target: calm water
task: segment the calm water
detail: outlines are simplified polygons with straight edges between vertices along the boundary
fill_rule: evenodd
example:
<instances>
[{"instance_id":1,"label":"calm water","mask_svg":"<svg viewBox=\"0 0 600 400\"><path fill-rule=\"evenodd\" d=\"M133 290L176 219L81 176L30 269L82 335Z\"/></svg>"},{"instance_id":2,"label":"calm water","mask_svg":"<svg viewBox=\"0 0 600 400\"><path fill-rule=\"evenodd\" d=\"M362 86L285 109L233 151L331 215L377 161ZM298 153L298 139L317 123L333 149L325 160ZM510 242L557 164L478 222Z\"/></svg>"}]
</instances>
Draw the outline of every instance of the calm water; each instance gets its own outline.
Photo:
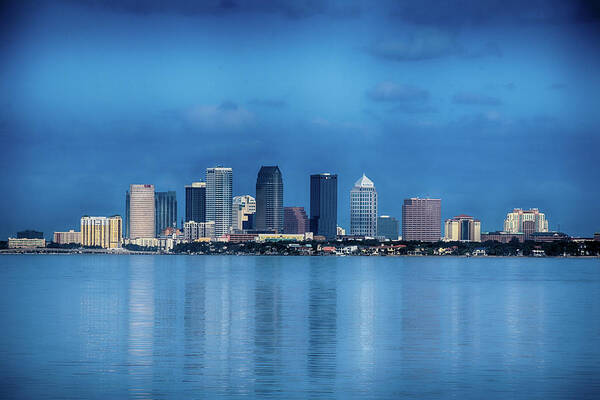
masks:
<instances>
[{"instance_id":1,"label":"calm water","mask_svg":"<svg viewBox=\"0 0 600 400\"><path fill-rule=\"evenodd\" d=\"M600 260L488 258L245 257L20 255L0 257L0 398L234 398L243 396L277 398L492 398L600 398Z\"/></svg>"}]
</instances>

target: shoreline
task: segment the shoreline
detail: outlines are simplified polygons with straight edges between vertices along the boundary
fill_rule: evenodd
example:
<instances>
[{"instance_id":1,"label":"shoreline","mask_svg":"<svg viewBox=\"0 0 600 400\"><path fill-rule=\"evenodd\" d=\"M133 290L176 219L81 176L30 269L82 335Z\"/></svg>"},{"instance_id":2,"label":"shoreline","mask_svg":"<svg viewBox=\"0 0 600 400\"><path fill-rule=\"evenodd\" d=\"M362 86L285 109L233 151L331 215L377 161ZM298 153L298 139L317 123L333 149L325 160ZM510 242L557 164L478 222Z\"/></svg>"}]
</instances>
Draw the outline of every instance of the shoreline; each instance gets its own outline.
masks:
<instances>
[{"instance_id":1,"label":"shoreline","mask_svg":"<svg viewBox=\"0 0 600 400\"><path fill-rule=\"evenodd\" d=\"M142 251L114 251L95 249L76 250L68 249L38 249L34 250L14 249L1 249L0 255L103 255L124 256L137 255L160 256L221 256L242 257L246 256L263 257L334 257L338 258L347 257L386 257L433 258L475 258L479 259L486 258L532 258L536 259L541 258L590 259L600 259L600 256L591 256L587 255L575 256L571 255L563 256L545 256L489 255L474 256L458 255L409 255L405 254L401 255L397 254L389 255L367 254L350 254L346 255L328 254L258 254L250 253L228 254L219 253L209 254L187 253L156 252Z\"/></svg>"}]
</instances>

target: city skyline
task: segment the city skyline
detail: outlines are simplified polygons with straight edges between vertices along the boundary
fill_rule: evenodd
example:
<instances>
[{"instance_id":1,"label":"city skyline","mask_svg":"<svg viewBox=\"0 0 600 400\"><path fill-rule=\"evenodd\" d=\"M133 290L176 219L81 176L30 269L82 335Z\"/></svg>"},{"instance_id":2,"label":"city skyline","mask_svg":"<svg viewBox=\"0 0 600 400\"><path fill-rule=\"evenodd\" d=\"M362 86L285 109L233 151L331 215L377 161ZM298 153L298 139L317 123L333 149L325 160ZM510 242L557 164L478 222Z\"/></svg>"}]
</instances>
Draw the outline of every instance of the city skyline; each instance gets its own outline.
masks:
<instances>
[{"instance_id":1,"label":"city skyline","mask_svg":"<svg viewBox=\"0 0 600 400\"><path fill-rule=\"evenodd\" d=\"M465 2L463 7L436 6L433 2L379 2L377 8L366 2L281 2L257 7L247 2L196 4L175 0L158 7L157 2L59 1L2 2L3 34L0 104L0 133L3 139L3 195L0 201L0 238L30 226L45 232L68 229L64 221L76 221L79 216L122 214L123 189L132 182L151 182L162 191L176 190L180 217L184 186L202 178L204 167L223 163L236 171L233 194L253 194L257 166L277 164L286 175L285 205L308 207L308 175L328 171L338 172L339 225L349 228L349 216L341 211L349 201L348 188L363 171L378 185L380 214L399 216L398 200L415 196L443 197L442 221L464 211L482 220L484 230L502 229L503 213L515 207L538 207L546 213L552 229L587 237L600 228L600 209L593 202L600 194L600 173L595 163L600 145L598 103L589 94L600 89L599 15L585 2L477 2Z\"/></svg>"},{"instance_id":2,"label":"city skyline","mask_svg":"<svg viewBox=\"0 0 600 400\"><path fill-rule=\"evenodd\" d=\"M206 189L206 183L202 181L185 186L185 201L181 207L185 210L186 218L181 220L181 226L178 225L176 219L178 204L176 197L176 191L171 190L161 192L152 184L130 184L126 194L125 211L123 221L123 238L142 238L159 237L162 232L157 231L152 235L131 237L128 231L131 207L131 193L133 189L140 191L149 191L143 210L148 218L142 222L150 227L152 223L158 225L158 216L164 214L161 218L174 218L172 227L183 230L185 222L203 222L188 218L189 206L199 201L191 195L191 189ZM212 222L219 221L218 226L214 232L214 238L239 231L237 218L242 218L242 214L236 215L247 207L237 204L241 201L252 201L249 210L254 218L256 210L256 203L252 195L233 195L233 168L219 166L206 168L206 179L212 182L213 204L218 203L217 207L220 211L212 210L213 219L206 218L206 222ZM425 214L421 215L422 211L418 211L419 217L412 224L420 231L436 230L435 236L428 233L422 237L418 234L407 239L404 236L404 227L398 226L399 233L402 240L419 240L432 241L439 231L439 240L455 240L454 235L458 235L460 228L452 227L453 232L448 236L448 222L472 217L462 214L456 217L446 219L442 225L440 206L441 199L437 199L413 197L404 199L399 218L391 217L397 225L401 220L403 225L407 225L406 218L414 218L413 211L405 213L404 209L410 204L436 202L437 211L434 217L436 224L422 220ZM538 208L524 209L516 207L506 213L502 229L482 229L481 222L476 220L476 238L481 232L492 233L501 232L509 234L522 233L528 238L531 233L538 232L557 232L548 229L549 223L545 216ZM366 228L356 227L352 234L352 225L347 229L350 235L371 237L387 235L378 235L379 228L376 222L384 218L390 218L390 216L381 214L377 209L379 196L372 181L363 173L362 177L355 182L350 193L365 189L374 191L374 197L369 197L369 202L374 202L374 208L366 213L375 221L368 223ZM283 196L283 176L277 166L262 166L257 177L257 188L267 182L276 182L279 186L270 196ZM337 198L337 174L322 173L309 175L312 190L318 187L323 179L327 181L333 178L333 188ZM368 200L357 197L348 208L347 213L351 216L355 207L362 216L362 200ZM283 209L304 209L304 206L289 206L284 203L281 211L283 224ZM68 227L64 230L52 229L54 236L66 233L73 228ZM41 235L42 232L31 230L18 231L16 237L29 232ZM161 197L169 197L169 202L160 207L164 209L159 211L158 204L163 201ZM310 232L310 219L304 211L306 219L306 232ZM471 234L467 235L468 239L461 236L461 240L472 240L473 231L471 226ZM243 231L257 229L253 222L250 227L242 229ZM229 225L231 232L226 228L228 218L232 220ZM208 205L204 200L205 205L204 214L207 214ZM365 228L373 231L363 232ZM272 173L278 175L273 179ZM315 200L318 204L318 195ZM281 199L277 200L281 204ZM368 205L369 210L372 205ZM117 212L116 216L121 216ZM337 225L338 230L341 225ZM230 203L231 207L226 206Z\"/></svg>"}]
</instances>

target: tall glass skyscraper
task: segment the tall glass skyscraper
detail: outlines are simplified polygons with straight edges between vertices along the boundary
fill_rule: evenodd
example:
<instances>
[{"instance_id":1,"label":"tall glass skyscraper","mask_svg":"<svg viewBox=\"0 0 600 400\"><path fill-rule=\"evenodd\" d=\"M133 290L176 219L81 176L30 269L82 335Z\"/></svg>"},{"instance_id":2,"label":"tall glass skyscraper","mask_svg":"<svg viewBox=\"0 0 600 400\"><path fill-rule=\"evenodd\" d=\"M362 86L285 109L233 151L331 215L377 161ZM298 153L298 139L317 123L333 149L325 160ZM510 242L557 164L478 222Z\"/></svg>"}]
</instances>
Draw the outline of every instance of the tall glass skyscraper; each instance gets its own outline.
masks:
<instances>
[{"instance_id":1,"label":"tall glass skyscraper","mask_svg":"<svg viewBox=\"0 0 600 400\"><path fill-rule=\"evenodd\" d=\"M350 235L375 237L377 233L377 192L373 182L364 175L356 182L350 192L350 213L351 220Z\"/></svg>"},{"instance_id":2,"label":"tall glass skyscraper","mask_svg":"<svg viewBox=\"0 0 600 400\"><path fill-rule=\"evenodd\" d=\"M322 173L320 174L314 174L310 176L310 230L313 234L324 236L329 239L335 238L337 234L337 174Z\"/></svg>"},{"instance_id":3,"label":"tall glass skyscraper","mask_svg":"<svg viewBox=\"0 0 600 400\"><path fill-rule=\"evenodd\" d=\"M194 182L190 185L185 185L185 192L186 198L185 203L185 221L206 222L206 182Z\"/></svg>"},{"instance_id":4,"label":"tall glass skyscraper","mask_svg":"<svg viewBox=\"0 0 600 400\"><path fill-rule=\"evenodd\" d=\"M272 230L278 233L283 233L283 182L281 172L277 166L262 166L258 174L256 184L256 205L255 224L256 230L263 231L268 231Z\"/></svg>"},{"instance_id":5,"label":"tall glass skyscraper","mask_svg":"<svg viewBox=\"0 0 600 400\"><path fill-rule=\"evenodd\" d=\"M176 191L168 191L166 192L155 192L155 216L156 234L160 235L162 231L168 227L176 227L177 223L177 208Z\"/></svg>"},{"instance_id":6,"label":"tall glass skyscraper","mask_svg":"<svg viewBox=\"0 0 600 400\"><path fill-rule=\"evenodd\" d=\"M215 236L218 237L229 232L232 225L232 168L218 167L206 168L206 222L215 221Z\"/></svg>"}]
</instances>

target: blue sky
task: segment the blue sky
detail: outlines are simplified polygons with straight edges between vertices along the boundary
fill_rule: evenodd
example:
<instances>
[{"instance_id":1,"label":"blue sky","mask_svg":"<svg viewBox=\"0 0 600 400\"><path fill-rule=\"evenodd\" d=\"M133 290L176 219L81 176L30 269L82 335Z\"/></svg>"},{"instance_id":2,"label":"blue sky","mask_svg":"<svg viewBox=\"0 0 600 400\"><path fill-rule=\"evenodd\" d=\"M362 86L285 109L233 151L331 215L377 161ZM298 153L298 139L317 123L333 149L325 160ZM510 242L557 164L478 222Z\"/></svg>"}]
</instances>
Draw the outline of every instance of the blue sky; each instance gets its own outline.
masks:
<instances>
[{"instance_id":1,"label":"blue sky","mask_svg":"<svg viewBox=\"0 0 600 400\"><path fill-rule=\"evenodd\" d=\"M279 164L284 178L284 204L309 208L309 174L328 171L339 174L339 223L349 228L349 189L364 171L374 182L379 192L379 212L400 218L402 198L418 196L442 197L442 219L464 213L480 218L484 232L501 229L505 213L515 207L538 207L546 214L552 228L587 237L600 230L599 112L600 72L599 8L592 2L534 1L524 5L516 1L459 1L447 6L433 1L408 2L284 1L91 1L8 2L3 5L0 47L0 123L2 186L0 238L28 228L50 232L78 227L80 215L124 214L124 194L130 183L154 183L158 190L177 190L180 217L184 210L183 186L203 177L205 168L219 164L234 167L234 194L254 194L256 175L261 165Z\"/></svg>"}]
</instances>

